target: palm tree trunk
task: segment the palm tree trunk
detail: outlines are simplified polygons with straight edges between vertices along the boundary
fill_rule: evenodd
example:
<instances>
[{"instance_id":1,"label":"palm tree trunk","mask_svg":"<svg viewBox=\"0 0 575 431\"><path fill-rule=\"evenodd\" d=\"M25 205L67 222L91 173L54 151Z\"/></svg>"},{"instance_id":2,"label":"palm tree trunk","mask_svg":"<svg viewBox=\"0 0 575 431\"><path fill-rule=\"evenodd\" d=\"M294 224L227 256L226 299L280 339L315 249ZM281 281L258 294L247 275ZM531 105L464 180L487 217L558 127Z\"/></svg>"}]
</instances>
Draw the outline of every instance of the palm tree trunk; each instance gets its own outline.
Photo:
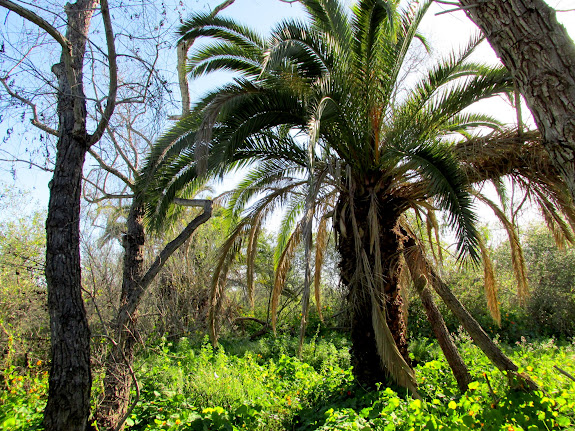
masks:
<instances>
[{"instance_id":1,"label":"palm tree trunk","mask_svg":"<svg viewBox=\"0 0 575 431\"><path fill-rule=\"evenodd\" d=\"M554 10L542 0L517 0L495 1L459 0L467 14L481 29L489 42L503 63L510 71L527 103L544 138L544 144L556 169L562 174L572 197L575 202L575 46L565 28L557 21Z\"/></svg>"},{"instance_id":2,"label":"palm tree trunk","mask_svg":"<svg viewBox=\"0 0 575 431\"><path fill-rule=\"evenodd\" d=\"M370 244L370 227L367 221L370 203L370 198L355 198L353 208L358 234L354 234L354 223L349 209L344 209L347 205L343 199L340 200L334 221L337 237L336 245L340 256L339 268L342 282L349 292L347 299L350 307L351 317L352 364L357 381L369 387L374 387L376 383L388 382L386 370L378 353L375 330L373 325L372 304L373 299L368 282L361 270L361 256L358 256L356 242L359 234L360 249L368 256L369 264L374 271L376 259ZM377 305L385 308L386 320L400 354L409 365L407 333L403 309L403 301L399 287L399 239L394 230L397 219L393 211L379 214L380 221L379 244L382 254L379 259L383 267L384 275L374 274L383 280L383 289L375 294L381 303Z\"/></svg>"}]
</instances>

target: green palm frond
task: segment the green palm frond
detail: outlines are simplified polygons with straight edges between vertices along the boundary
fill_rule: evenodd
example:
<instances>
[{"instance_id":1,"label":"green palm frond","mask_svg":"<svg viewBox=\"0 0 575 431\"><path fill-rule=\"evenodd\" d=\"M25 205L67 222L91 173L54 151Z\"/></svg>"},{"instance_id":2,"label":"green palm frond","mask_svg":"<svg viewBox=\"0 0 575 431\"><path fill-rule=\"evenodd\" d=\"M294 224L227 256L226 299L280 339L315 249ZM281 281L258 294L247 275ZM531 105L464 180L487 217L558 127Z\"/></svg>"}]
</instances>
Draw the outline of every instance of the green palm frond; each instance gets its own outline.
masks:
<instances>
[{"instance_id":1,"label":"green palm frond","mask_svg":"<svg viewBox=\"0 0 575 431\"><path fill-rule=\"evenodd\" d=\"M432 144L425 144L414 147L407 146L403 149L399 148L389 149L389 151L401 155L405 162L400 168L407 173L411 172L421 179L423 198L434 198L439 209L446 211L449 223L453 228L458 240L458 256L463 257L467 256L477 262L479 258L478 251L478 234L475 227L476 217L471 196L468 191L465 178L451 150L451 146L437 142Z\"/></svg>"},{"instance_id":2,"label":"green palm frond","mask_svg":"<svg viewBox=\"0 0 575 431\"><path fill-rule=\"evenodd\" d=\"M246 77L255 78L262 74L262 62L263 52L259 49L241 49L236 46L228 44L221 43L219 44L209 45L198 51L188 60L187 66L190 78L196 78L218 71L225 71L236 72Z\"/></svg>"},{"instance_id":3,"label":"green palm frond","mask_svg":"<svg viewBox=\"0 0 575 431\"><path fill-rule=\"evenodd\" d=\"M302 0L301 2L305 8L311 20L316 31L324 35L330 41L331 49L340 58L348 53L350 49L352 35L347 12L338 0Z\"/></svg>"},{"instance_id":4,"label":"green palm frond","mask_svg":"<svg viewBox=\"0 0 575 431\"><path fill-rule=\"evenodd\" d=\"M191 16L182 24L178 30L178 34L181 36L181 40L194 40L201 37L209 37L232 43L238 46L243 46L249 48L262 48L265 44L265 40L256 32L245 26L238 24L235 20L218 16L214 16L210 13L200 13Z\"/></svg>"}]
</instances>

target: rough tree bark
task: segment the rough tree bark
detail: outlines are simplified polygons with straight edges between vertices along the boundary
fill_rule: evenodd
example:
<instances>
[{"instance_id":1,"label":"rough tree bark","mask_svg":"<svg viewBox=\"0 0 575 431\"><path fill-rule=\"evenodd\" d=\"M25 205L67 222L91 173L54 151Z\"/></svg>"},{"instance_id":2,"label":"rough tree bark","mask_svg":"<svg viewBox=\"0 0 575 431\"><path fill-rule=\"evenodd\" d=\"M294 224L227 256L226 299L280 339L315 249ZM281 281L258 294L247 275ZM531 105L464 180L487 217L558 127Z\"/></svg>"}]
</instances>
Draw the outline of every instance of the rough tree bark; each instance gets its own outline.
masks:
<instances>
[{"instance_id":1,"label":"rough tree bark","mask_svg":"<svg viewBox=\"0 0 575 431\"><path fill-rule=\"evenodd\" d=\"M428 267L431 285L444 302L457 318L476 344L496 367L507 375L512 387L529 390L539 390L538 386L529 376L524 373L518 373L518 367L510 358L506 356L496 344L492 341L479 324L455 296L448 287L435 272L432 268Z\"/></svg>"},{"instance_id":2,"label":"rough tree bark","mask_svg":"<svg viewBox=\"0 0 575 431\"><path fill-rule=\"evenodd\" d=\"M369 387L374 387L378 383L388 381L387 374L378 352L372 314L372 296L367 283L358 270L360 260L357 255L356 239L354 233L354 224L349 207L353 207L359 235L360 246L366 252L371 268L375 268L376 257L373 252L369 235L370 230L368 214L370 210L371 192L366 188L355 193L352 203L342 197L338 203L334 223L337 234L336 247L340 256L340 272L342 284L348 289L347 301L350 305L351 321L352 363L355 375L359 382ZM410 361L408 354L407 330L403 313L403 302L399 288L399 254L400 242L395 227L399 216L398 203L382 197L378 202L379 208L385 208L385 211L378 211L379 233L379 243L381 254L380 261L384 262L383 275L374 274L383 280L383 291L375 293L386 310L386 320L398 349L408 365ZM376 178L373 183L378 183Z\"/></svg>"},{"instance_id":3,"label":"rough tree bark","mask_svg":"<svg viewBox=\"0 0 575 431\"><path fill-rule=\"evenodd\" d=\"M460 0L461 5L470 19L478 25L503 63L510 71L521 93L524 97L544 138L545 145L554 165L561 173L568 186L571 196L575 202L575 45L564 27L557 21L554 10L542 0L516 0L496 1Z\"/></svg>"},{"instance_id":4,"label":"rough tree bark","mask_svg":"<svg viewBox=\"0 0 575 431\"><path fill-rule=\"evenodd\" d=\"M50 194L46 227L46 275L51 331L51 363L47 404L44 413L44 426L47 431L83 431L89 427L91 378L90 363L90 333L81 292L81 275L79 242L80 234L80 207L82 174L85 157L90 147L100 139L114 110L117 86L116 58L113 34L107 0L79 0L75 3L65 5L66 21L66 35L62 34L48 22L32 11L8 0L0 0L0 6L5 7L38 26L60 44L62 50L60 62L51 68L57 79L57 98L58 130L49 132L57 135L57 153L53 177L50 183ZM100 4L108 51L110 86L105 110L93 134L87 132L87 114L83 83L84 57L88 40L88 33L93 13Z\"/></svg>"},{"instance_id":5,"label":"rough tree bark","mask_svg":"<svg viewBox=\"0 0 575 431\"><path fill-rule=\"evenodd\" d=\"M44 425L47 430L75 430L82 431L87 428L90 411L91 374L90 367L90 332L81 293L81 282L79 232L82 171L87 150L89 146L89 137L86 130L86 105L82 85L82 70L89 25L98 0L81 0L65 7L68 19L66 37L71 43L71 72L66 64L68 53L63 52L61 62L52 68L58 79L58 98L59 134L55 169L51 183L46 226L47 241L46 246L46 276L51 329L51 364L48 399L44 415ZM70 72L75 75L71 79Z\"/></svg>"}]
</instances>

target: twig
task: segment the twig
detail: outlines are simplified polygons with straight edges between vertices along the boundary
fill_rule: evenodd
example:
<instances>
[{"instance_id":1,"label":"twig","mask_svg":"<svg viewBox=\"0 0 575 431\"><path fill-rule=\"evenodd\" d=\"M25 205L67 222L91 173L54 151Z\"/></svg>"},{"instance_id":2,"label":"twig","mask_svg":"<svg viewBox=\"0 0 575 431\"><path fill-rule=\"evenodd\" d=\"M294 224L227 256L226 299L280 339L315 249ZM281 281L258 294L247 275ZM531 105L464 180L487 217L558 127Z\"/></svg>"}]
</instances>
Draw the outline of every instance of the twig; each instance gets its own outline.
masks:
<instances>
[{"instance_id":1,"label":"twig","mask_svg":"<svg viewBox=\"0 0 575 431\"><path fill-rule=\"evenodd\" d=\"M495 404L497 404L499 401L499 397L497 397L492 387L489 379L486 373L483 373L483 375L485 379L490 393L493 399Z\"/></svg>"},{"instance_id":2,"label":"twig","mask_svg":"<svg viewBox=\"0 0 575 431\"><path fill-rule=\"evenodd\" d=\"M102 136L105 132L115 108L118 84L117 79L117 60L115 46L114 36L108 4L108 0L101 0L100 5L101 15L103 20L105 37L107 46L107 54L109 78L109 86L108 95L105 108L99 123L94 132L90 137L90 146L99 141Z\"/></svg>"},{"instance_id":3,"label":"twig","mask_svg":"<svg viewBox=\"0 0 575 431\"><path fill-rule=\"evenodd\" d=\"M31 101L21 96L12 90L6 82L7 76L5 77L0 77L0 81L3 85L10 96L18 100L27 105L31 108L33 116L31 124L37 127L47 133L58 137L58 131L50 127L39 121L37 110L37 106Z\"/></svg>"},{"instance_id":4,"label":"twig","mask_svg":"<svg viewBox=\"0 0 575 431\"><path fill-rule=\"evenodd\" d=\"M436 13L435 15L438 16L440 15L458 11L462 10L463 11L465 10L474 8L480 6L477 4L473 4L465 6L460 6L456 8L450 9ZM445 2L438 2L441 3L449 4L451 3Z\"/></svg>"},{"instance_id":5,"label":"twig","mask_svg":"<svg viewBox=\"0 0 575 431\"><path fill-rule=\"evenodd\" d=\"M554 368L559 371L559 372L567 377L572 380L575 381L575 376L574 378L571 374L557 366L558 365L554 365Z\"/></svg>"}]
</instances>

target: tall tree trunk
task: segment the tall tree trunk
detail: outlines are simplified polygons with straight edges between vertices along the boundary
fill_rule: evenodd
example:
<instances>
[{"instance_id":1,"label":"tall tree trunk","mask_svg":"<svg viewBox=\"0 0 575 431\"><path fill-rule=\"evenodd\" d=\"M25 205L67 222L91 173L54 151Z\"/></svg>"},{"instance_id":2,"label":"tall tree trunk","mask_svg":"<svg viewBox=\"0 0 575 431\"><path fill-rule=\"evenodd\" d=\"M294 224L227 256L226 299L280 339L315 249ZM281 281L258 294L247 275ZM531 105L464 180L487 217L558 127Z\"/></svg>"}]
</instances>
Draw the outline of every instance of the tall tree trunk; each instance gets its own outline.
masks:
<instances>
[{"instance_id":1,"label":"tall tree trunk","mask_svg":"<svg viewBox=\"0 0 575 431\"><path fill-rule=\"evenodd\" d=\"M47 236L46 253L46 275L51 331L51 366L49 380L48 400L44 413L44 427L49 431L83 431L87 428L90 411L91 374L90 367L90 333L81 292L81 273L79 244L81 187L82 171L89 140L86 130L86 107L82 84L82 69L89 25L97 0L88 0L66 5L66 11L68 19L66 37L71 42L72 65L64 66L69 59L63 54L60 63L53 66L53 71L59 80L58 97L59 133L55 168L53 178L50 184L50 195L46 225ZM71 83L70 69L75 74Z\"/></svg>"},{"instance_id":2,"label":"tall tree trunk","mask_svg":"<svg viewBox=\"0 0 575 431\"><path fill-rule=\"evenodd\" d=\"M373 325L372 304L373 299L367 283L361 274L361 259L357 254L353 222L349 207L353 207L354 216L357 221L361 247L367 254L370 267L375 270L376 259L371 250L368 216L371 201L367 191L362 197L356 197L352 205L340 197L334 223L337 234L336 246L340 256L340 269L341 281L348 290L348 302L350 306L351 318L352 363L355 375L359 382L371 387L380 382L387 382L387 372L378 353L375 330ZM379 306L385 307L387 323L400 353L408 364L410 363L407 348L407 331L403 314L402 299L399 289L399 238L394 229L397 219L391 203L381 204L385 211L378 211L380 229L379 236L380 249L382 253L380 260L383 265L384 274L381 278L383 282L382 292L377 292L377 298L380 302Z\"/></svg>"},{"instance_id":3,"label":"tall tree trunk","mask_svg":"<svg viewBox=\"0 0 575 431\"><path fill-rule=\"evenodd\" d=\"M127 222L127 232L123 240L124 252L123 279L119 310L114 325L114 342L106 362L106 372L104 380L104 395L99 409L97 413L99 428L107 430L114 430L123 424L130 400L130 389L133 382L132 369L134 358L134 350L137 340L136 334L137 326L137 305L143 292L141 281L144 274L144 255L145 233L143 222L144 218L144 209L138 198L134 198Z\"/></svg>"},{"instance_id":4,"label":"tall tree trunk","mask_svg":"<svg viewBox=\"0 0 575 431\"><path fill-rule=\"evenodd\" d=\"M69 134L63 134L59 139L56 165L50 187L50 195L46 228L47 233L46 274L51 331L51 366L49 380L48 402L44 414L44 425L47 430L85 430L89 415L91 382L90 361L90 332L81 292L81 281L79 239L80 196L82 174L86 145Z\"/></svg>"},{"instance_id":5,"label":"tall tree trunk","mask_svg":"<svg viewBox=\"0 0 575 431\"><path fill-rule=\"evenodd\" d=\"M517 0L495 1L460 0L467 14L480 28L503 63L510 71L527 103L544 138L545 145L553 163L562 175L568 186L571 196L575 202L575 45L562 25L557 22L555 11L542 0Z\"/></svg>"}]
</instances>

